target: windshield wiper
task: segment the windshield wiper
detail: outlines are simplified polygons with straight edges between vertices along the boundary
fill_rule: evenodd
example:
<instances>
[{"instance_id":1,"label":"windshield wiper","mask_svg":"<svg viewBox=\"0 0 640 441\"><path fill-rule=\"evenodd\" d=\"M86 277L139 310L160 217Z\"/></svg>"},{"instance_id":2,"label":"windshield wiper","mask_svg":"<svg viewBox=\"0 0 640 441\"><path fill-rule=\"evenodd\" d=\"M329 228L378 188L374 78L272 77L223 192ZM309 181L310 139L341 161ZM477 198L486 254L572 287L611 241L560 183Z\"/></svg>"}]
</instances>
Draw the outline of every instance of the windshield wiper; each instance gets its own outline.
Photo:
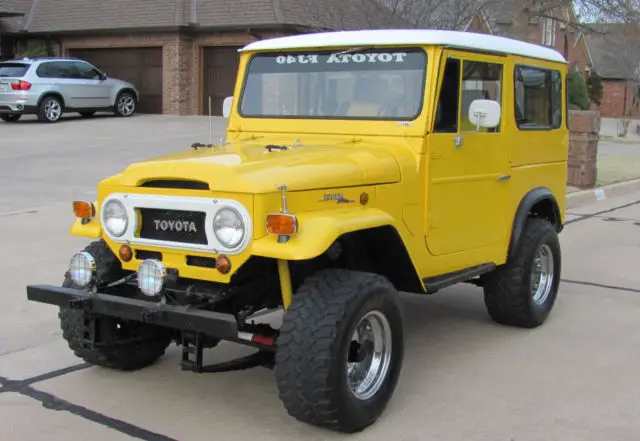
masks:
<instances>
[{"instance_id":1,"label":"windshield wiper","mask_svg":"<svg viewBox=\"0 0 640 441\"><path fill-rule=\"evenodd\" d=\"M334 55L339 55L346 54L350 53L367 49L366 47L353 47L355 48L350 48L340 52L339 52Z\"/></svg>"}]
</instances>

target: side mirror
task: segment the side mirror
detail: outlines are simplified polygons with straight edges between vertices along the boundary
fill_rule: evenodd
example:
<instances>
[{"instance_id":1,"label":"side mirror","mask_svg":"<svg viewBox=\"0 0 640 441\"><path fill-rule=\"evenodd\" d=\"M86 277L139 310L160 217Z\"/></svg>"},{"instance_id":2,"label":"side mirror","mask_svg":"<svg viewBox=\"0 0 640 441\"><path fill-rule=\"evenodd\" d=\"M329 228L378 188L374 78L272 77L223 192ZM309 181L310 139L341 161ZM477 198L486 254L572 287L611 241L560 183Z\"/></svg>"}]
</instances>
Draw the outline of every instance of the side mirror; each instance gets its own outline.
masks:
<instances>
[{"instance_id":1,"label":"side mirror","mask_svg":"<svg viewBox=\"0 0 640 441\"><path fill-rule=\"evenodd\" d=\"M230 96L225 98L223 102L222 109L223 117L225 118L229 118L231 111L233 103L233 98L234 97Z\"/></svg>"},{"instance_id":2,"label":"side mirror","mask_svg":"<svg viewBox=\"0 0 640 441\"><path fill-rule=\"evenodd\" d=\"M495 128L500 124L501 118L501 106L497 101L482 99L476 99L470 105L468 115L469 120L478 130L482 127L487 128Z\"/></svg>"}]
</instances>

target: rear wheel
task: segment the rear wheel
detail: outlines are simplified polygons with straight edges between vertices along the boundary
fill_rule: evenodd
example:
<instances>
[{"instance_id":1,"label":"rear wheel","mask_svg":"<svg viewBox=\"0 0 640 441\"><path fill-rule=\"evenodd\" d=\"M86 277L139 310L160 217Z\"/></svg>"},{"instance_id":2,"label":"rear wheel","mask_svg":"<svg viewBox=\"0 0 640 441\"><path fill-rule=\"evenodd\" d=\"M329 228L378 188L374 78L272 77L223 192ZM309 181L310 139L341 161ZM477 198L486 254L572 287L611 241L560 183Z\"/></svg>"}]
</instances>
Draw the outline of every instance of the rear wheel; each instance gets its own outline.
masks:
<instances>
[{"instance_id":1,"label":"rear wheel","mask_svg":"<svg viewBox=\"0 0 640 441\"><path fill-rule=\"evenodd\" d=\"M559 287L561 271L561 250L558 236L553 226L545 219L529 218L514 253L506 264L484 277L484 296L487 309L493 320L501 324L526 328L532 328L542 325L548 317L555 303Z\"/></svg>"},{"instance_id":2,"label":"rear wheel","mask_svg":"<svg viewBox=\"0 0 640 441\"><path fill-rule=\"evenodd\" d=\"M392 396L400 374L404 353L402 314L397 292L388 280L378 275L346 270L327 270L310 277L294 296L291 306L287 309L277 342L275 372L281 400L288 413L299 421L337 431L351 433L361 431L376 421L383 412Z\"/></svg>"},{"instance_id":3,"label":"rear wheel","mask_svg":"<svg viewBox=\"0 0 640 441\"><path fill-rule=\"evenodd\" d=\"M117 318L92 314L81 310L60 307L59 317L64 338L75 355L91 364L112 369L129 371L143 368L153 364L161 357L172 340L172 334L166 329L134 321L128 321ZM92 255L96 262L96 277L101 281L112 281L120 275L121 269L117 259L103 241L96 241L86 247L85 251ZM67 274L62 286L76 288ZM93 340L97 335L99 339L95 345Z\"/></svg>"},{"instance_id":4,"label":"rear wheel","mask_svg":"<svg viewBox=\"0 0 640 441\"><path fill-rule=\"evenodd\" d=\"M17 114L12 114L8 115L0 115L0 119L1 119L6 122L14 122L18 121L21 117L23 115Z\"/></svg>"},{"instance_id":5,"label":"rear wheel","mask_svg":"<svg viewBox=\"0 0 640 441\"><path fill-rule=\"evenodd\" d=\"M50 123L54 123L58 122L61 118L63 114L63 108L62 103L60 99L54 96L46 96L40 103L37 116L40 121Z\"/></svg>"}]
</instances>

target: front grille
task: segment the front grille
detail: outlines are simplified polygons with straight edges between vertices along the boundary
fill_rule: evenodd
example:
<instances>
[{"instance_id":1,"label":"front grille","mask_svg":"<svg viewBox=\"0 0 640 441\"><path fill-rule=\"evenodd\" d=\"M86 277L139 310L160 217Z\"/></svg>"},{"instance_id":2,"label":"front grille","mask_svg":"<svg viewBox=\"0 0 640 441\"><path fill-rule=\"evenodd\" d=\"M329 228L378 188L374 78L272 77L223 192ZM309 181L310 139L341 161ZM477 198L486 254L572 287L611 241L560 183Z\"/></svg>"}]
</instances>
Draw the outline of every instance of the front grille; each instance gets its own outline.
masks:
<instances>
[{"instance_id":1,"label":"front grille","mask_svg":"<svg viewBox=\"0 0 640 441\"><path fill-rule=\"evenodd\" d=\"M205 229L205 212L144 208L140 208L141 226L139 237L145 239L187 243L204 245L208 244Z\"/></svg>"}]
</instances>

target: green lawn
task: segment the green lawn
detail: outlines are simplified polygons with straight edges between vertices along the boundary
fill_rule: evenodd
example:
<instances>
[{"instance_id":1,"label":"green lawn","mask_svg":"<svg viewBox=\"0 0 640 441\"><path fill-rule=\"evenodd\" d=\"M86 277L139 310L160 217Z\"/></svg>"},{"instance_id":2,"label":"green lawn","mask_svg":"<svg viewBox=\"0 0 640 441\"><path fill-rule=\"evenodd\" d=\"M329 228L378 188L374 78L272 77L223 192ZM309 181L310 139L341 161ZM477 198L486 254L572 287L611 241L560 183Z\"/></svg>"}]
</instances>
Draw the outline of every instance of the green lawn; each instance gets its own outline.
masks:
<instances>
[{"instance_id":1,"label":"green lawn","mask_svg":"<svg viewBox=\"0 0 640 441\"><path fill-rule=\"evenodd\" d=\"M640 178L640 156L632 156L616 155L614 156L606 156L598 158L597 167L597 175L596 186L601 186L623 181Z\"/></svg>"}]
</instances>

